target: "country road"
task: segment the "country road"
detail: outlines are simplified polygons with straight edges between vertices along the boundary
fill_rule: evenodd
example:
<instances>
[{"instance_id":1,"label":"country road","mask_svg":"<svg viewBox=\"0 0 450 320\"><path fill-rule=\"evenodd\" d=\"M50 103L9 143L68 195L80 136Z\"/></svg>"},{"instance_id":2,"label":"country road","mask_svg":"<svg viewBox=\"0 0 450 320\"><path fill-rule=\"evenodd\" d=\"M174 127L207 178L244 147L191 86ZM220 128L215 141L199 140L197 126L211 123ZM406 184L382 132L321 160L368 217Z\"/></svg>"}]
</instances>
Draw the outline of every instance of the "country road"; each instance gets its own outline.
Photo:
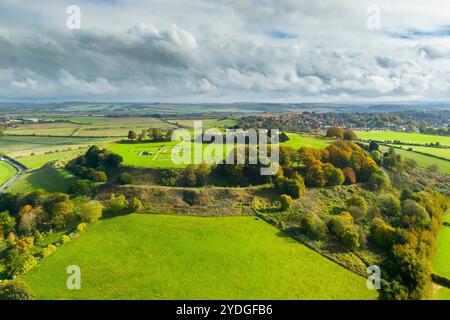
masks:
<instances>
[{"instance_id":1,"label":"country road","mask_svg":"<svg viewBox=\"0 0 450 320\"><path fill-rule=\"evenodd\" d=\"M4 185L0 188L0 194L4 193L6 190L20 178L26 170L27 168L16 161L8 157L4 156L0 156L0 161L4 161L11 165L12 166L17 170L17 174L12 178Z\"/></svg>"}]
</instances>

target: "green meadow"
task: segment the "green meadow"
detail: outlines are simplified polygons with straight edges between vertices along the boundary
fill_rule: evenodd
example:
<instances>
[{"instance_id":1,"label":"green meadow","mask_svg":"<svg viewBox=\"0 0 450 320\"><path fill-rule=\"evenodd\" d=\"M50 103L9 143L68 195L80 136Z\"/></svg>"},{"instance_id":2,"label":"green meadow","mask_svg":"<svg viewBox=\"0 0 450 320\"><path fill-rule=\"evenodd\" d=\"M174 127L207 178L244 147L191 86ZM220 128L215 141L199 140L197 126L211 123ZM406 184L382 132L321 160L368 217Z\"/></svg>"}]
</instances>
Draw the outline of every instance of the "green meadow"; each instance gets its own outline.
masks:
<instances>
[{"instance_id":1,"label":"green meadow","mask_svg":"<svg viewBox=\"0 0 450 320\"><path fill-rule=\"evenodd\" d=\"M356 132L359 139L366 140L391 141L397 140L406 143L414 143L421 144L434 143L438 142L442 145L450 146L450 137L446 136L440 136L424 134L416 133L411 133L391 131L381 130L379 131L360 131Z\"/></svg>"},{"instance_id":2,"label":"green meadow","mask_svg":"<svg viewBox=\"0 0 450 320\"><path fill-rule=\"evenodd\" d=\"M450 278L450 226L446 226L444 225L441 230L438 239L437 254L433 265L434 271L436 274ZM450 214L447 214L444 220L450 224Z\"/></svg>"},{"instance_id":3,"label":"green meadow","mask_svg":"<svg viewBox=\"0 0 450 320\"><path fill-rule=\"evenodd\" d=\"M292 147L297 150L303 147L320 148L324 148L333 143L336 140L317 137L301 136L300 134L294 133L287 133L289 140L285 142L280 143L281 146L287 146Z\"/></svg>"},{"instance_id":4,"label":"green meadow","mask_svg":"<svg viewBox=\"0 0 450 320\"><path fill-rule=\"evenodd\" d=\"M450 160L450 148L437 148L433 147L417 146L401 146L406 150L410 148L414 151L415 151L436 156Z\"/></svg>"},{"instance_id":5,"label":"green meadow","mask_svg":"<svg viewBox=\"0 0 450 320\"><path fill-rule=\"evenodd\" d=\"M0 161L0 187L9 181L17 172L17 170L8 163L4 161Z\"/></svg>"},{"instance_id":6,"label":"green meadow","mask_svg":"<svg viewBox=\"0 0 450 320\"><path fill-rule=\"evenodd\" d=\"M366 279L332 262L289 237L265 222L251 217L231 217L209 218L153 215L149 214L134 214L102 220L91 227L79 238L64 245L55 253L22 278L32 289L39 299L377 299L377 293L366 288ZM68 290L66 286L67 275L66 270L69 265L78 265L81 271L81 290Z\"/></svg>"},{"instance_id":7,"label":"green meadow","mask_svg":"<svg viewBox=\"0 0 450 320\"><path fill-rule=\"evenodd\" d=\"M29 169L37 169L50 162L54 161L63 160L69 157L80 155L87 150L83 149L81 150L77 150L57 152L47 153L30 156L26 156L17 158L15 159Z\"/></svg>"},{"instance_id":8,"label":"green meadow","mask_svg":"<svg viewBox=\"0 0 450 320\"><path fill-rule=\"evenodd\" d=\"M395 148L395 152L405 158L409 158L415 160L418 166L425 168L428 168L433 165L437 166L438 170L444 173L450 174L450 161L443 160L426 155L417 153L412 151L408 151L404 149ZM389 149L386 147L381 147L382 152L385 152Z\"/></svg>"},{"instance_id":9,"label":"green meadow","mask_svg":"<svg viewBox=\"0 0 450 320\"><path fill-rule=\"evenodd\" d=\"M43 189L48 192L62 192L67 193L74 182L77 178L72 175L64 169L55 167L54 165L49 165L23 175L8 189L8 192L15 193L25 193L30 192L36 189Z\"/></svg>"}]
</instances>

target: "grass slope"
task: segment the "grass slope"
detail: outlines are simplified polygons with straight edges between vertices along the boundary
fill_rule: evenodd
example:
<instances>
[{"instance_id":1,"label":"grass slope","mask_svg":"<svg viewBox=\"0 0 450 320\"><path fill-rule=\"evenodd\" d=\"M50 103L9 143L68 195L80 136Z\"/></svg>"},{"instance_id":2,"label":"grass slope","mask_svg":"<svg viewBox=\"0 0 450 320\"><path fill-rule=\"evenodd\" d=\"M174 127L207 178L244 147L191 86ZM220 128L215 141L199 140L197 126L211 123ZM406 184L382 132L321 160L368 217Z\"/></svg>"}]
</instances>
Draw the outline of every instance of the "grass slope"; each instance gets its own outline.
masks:
<instances>
[{"instance_id":1,"label":"grass slope","mask_svg":"<svg viewBox=\"0 0 450 320\"><path fill-rule=\"evenodd\" d=\"M428 168L432 165L436 165L439 169L439 171L450 174L450 161L447 161L428 156L427 155L401 149L395 148L395 152L405 158L414 159L417 163L417 165L424 168ZM382 146L380 151L387 152L389 148Z\"/></svg>"},{"instance_id":2,"label":"grass slope","mask_svg":"<svg viewBox=\"0 0 450 320\"><path fill-rule=\"evenodd\" d=\"M438 240L437 253L435 261L433 266L435 271L438 275L445 276L450 278L450 226L443 226L439 235ZM450 223L450 216L448 213L444 220Z\"/></svg>"},{"instance_id":3,"label":"grass slope","mask_svg":"<svg viewBox=\"0 0 450 320\"><path fill-rule=\"evenodd\" d=\"M67 193L74 182L76 178L65 170L60 168L58 168L53 165L49 165L35 171L31 172L25 174L16 181L8 190L8 192L15 193L22 193L30 192L36 189L40 188L46 191L51 192L63 192Z\"/></svg>"},{"instance_id":4,"label":"grass slope","mask_svg":"<svg viewBox=\"0 0 450 320\"><path fill-rule=\"evenodd\" d=\"M8 163L4 161L0 161L0 186L1 186L8 182L17 172L17 170Z\"/></svg>"},{"instance_id":5,"label":"grass slope","mask_svg":"<svg viewBox=\"0 0 450 320\"><path fill-rule=\"evenodd\" d=\"M58 160L62 160L73 155L81 154L87 151L85 149L81 150L78 150L58 152L52 153L35 155L17 158L15 159L30 169L36 169L41 167L49 162Z\"/></svg>"},{"instance_id":6,"label":"grass slope","mask_svg":"<svg viewBox=\"0 0 450 320\"><path fill-rule=\"evenodd\" d=\"M253 217L207 218L135 214L104 220L93 226L78 239L63 246L52 256L44 260L42 264L23 277L24 281L29 284L39 299L376 299L376 292L367 289L365 279L341 267L288 237L272 226ZM67 290L66 285L66 268L70 265L78 265L81 269L81 290Z\"/></svg>"},{"instance_id":7,"label":"grass slope","mask_svg":"<svg viewBox=\"0 0 450 320\"><path fill-rule=\"evenodd\" d=\"M336 140L330 139L311 137L307 137L294 133L287 133L288 136L290 140L287 141L279 144L282 146L289 146L294 148L295 149L300 149L301 147L324 148L333 143Z\"/></svg>"},{"instance_id":8,"label":"grass slope","mask_svg":"<svg viewBox=\"0 0 450 320\"><path fill-rule=\"evenodd\" d=\"M426 134L414 133L399 132L391 131L381 130L379 131L360 131L356 132L358 138L365 140L392 141L397 140L406 143L415 143L422 144L431 143L435 143L439 141L441 145L445 145L450 146L450 137L444 136L428 135Z\"/></svg>"}]
</instances>

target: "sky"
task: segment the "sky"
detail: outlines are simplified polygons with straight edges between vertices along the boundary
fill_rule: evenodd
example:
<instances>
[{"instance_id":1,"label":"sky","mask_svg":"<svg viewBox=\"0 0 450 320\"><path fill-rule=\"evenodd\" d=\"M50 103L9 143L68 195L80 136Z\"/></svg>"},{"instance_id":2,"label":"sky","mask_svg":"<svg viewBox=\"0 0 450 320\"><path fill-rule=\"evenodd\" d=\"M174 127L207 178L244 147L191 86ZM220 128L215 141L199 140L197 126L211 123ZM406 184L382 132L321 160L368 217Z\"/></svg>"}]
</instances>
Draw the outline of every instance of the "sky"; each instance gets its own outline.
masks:
<instances>
[{"instance_id":1,"label":"sky","mask_svg":"<svg viewBox=\"0 0 450 320\"><path fill-rule=\"evenodd\" d=\"M236 102L240 101L277 102L444 101L450 99L450 0L320 0L89 0L47 0L33 1L1 0L0 5L0 101L110 101L133 102ZM72 11L66 12L70 4L80 8L80 26Z\"/></svg>"}]
</instances>

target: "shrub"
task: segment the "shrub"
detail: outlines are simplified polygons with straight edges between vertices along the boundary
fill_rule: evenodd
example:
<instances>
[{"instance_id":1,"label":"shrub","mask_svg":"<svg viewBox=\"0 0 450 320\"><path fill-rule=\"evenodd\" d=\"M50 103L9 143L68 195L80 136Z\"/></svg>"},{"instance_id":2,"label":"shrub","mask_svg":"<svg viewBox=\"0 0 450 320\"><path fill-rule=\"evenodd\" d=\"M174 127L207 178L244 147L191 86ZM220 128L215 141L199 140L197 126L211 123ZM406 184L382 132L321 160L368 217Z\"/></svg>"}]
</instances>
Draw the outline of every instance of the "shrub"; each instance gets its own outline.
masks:
<instances>
[{"instance_id":1,"label":"shrub","mask_svg":"<svg viewBox=\"0 0 450 320\"><path fill-rule=\"evenodd\" d=\"M92 223L97 221L102 215L103 209L103 205L99 202L95 201L91 201L89 202L84 204L80 207L79 214L81 221L84 222Z\"/></svg>"},{"instance_id":2,"label":"shrub","mask_svg":"<svg viewBox=\"0 0 450 320\"><path fill-rule=\"evenodd\" d=\"M10 216L8 211L5 211L0 213L0 232L2 237L12 231L13 231L16 224L16 220L12 217Z\"/></svg>"},{"instance_id":3,"label":"shrub","mask_svg":"<svg viewBox=\"0 0 450 320\"><path fill-rule=\"evenodd\" d=\"M431 219L428 213L425 208L415 201L410 199L408 199L402 202L402 214L403 212L405 222L411 225L417 225L424 228L430 225Z\"/></svg>"},{"instance_id":4,"label":"shrub","mask_svg":"<svg viewBox=\"0 0 450 320\"><path fill-rule=\"evenodd\" d=\"M88 182L83 180L78 180L80 181L77 181L71 186L70 191L71 194L76 196L80 196L87 195L91 192L91 188L89 183Z\"/></svg>"},{"instance_id":5,"label":"shrub","mask_svg":"<svg viewBox=\"0 0 450 320\"><path fill-rule=\"evenodd\" d=\"M359 236L357 231L353 223L353 219L349 212L344 212L339 215L331 217L329 222L330 226L330 231L337 236L342 245L351 250L357 249L359 246Z\"/></svg>"},{"instance_id":6,"label":"shrub","mask_svg":"<svg viewBox=\"0 0 450 320\"><path fill-rule=\"evenodd\" d=\"M35 297L31 290L25 283L18 279L13 280L6 280L0 283L0 300L33 300Z\"/></svg>"},{"instance_id":7,"label":"shrub","mask_svg":"<svg viewBox=\"0 0 450 320\"><path fill-rule=\"evenodd\" d=\"M329 163L325 163L323 167L324 176L326 181L327 186L332 186L341 185L344 183L345 179L344 173L339 169Z\"/></svg>"},{"instance_id":8,"label":"shrub","mask_svg":"<svg viewBox=\"0 0 450 320\"><path fill-rule=\"evenodd\" d=\"M280 200L281 210L285 211L291 208L293 204L293 200L292 199L289 195L284 194L280 196Z\"/></svg>"},{"instance_id":9,"label":"shrub","mask_svg":"<svg viewBox=\"0 0 450 320\"><path fill-rule=\"evenodd\" d=\"M378 170L370 175L368 183L368 187L372 190L382 190L389 186L390 183L389 178L384 172L383 170Z\"/></svg>"},{"instance_id":10,"label":"shrub","mask_svg":"<svg viewBox=\"0 0 450 320\"><path fill-rule=\"evenodd\" d=\"M356 183L357 182L356 175L354 171L351 167L347 167L342 170L345 178L345 184L347 184L351 185Z\"/></svg>"},{"instance_id":11,"label":"shrub","mask_svg":"<svg viewBox=\"0 0 450 320\"><path fill-rule=\"evenodd\" d=\"M142 204L139 198L134 197L134 199L133 197L129 203L129 207L128 205L129 212L134 213L138 211L142 208Z\"/></svg>"},{"instance_id":12,"label":"shrub","mask_svg":"<svg viewBox=\"0 0 450 320\"><path fill-rule=\"evenodd\" d=\"M270 203L268 199L257 196L255 197L254 197L251 204L251 208L256 211L259 211L266 208L270 207Z\"/></svg>"},{"instance_id":13,"label":"shrub","mask_svg":"<svg viewBox=\"0 0 450 320\"><path fill-rule=\"evenodd\" d=\"M109 213L114 214L119 214L123 213L127 209L129 204L124 195L120 195L116 197L114 194L111 194L108 209Z\"/></svg>"},{"instance_id":14,"label":"shrub","mask_svg":"<svg viewBox=\"0 0 450 320\"><path fill-rule=\"evenodd\" d=\"M18 255L6 266L6 274L8 277L19 276L25 274L37 265L37 261L36 260L31 254L27 253L22 253Z\"/></svg>"},{"instance_id":15,"label":"shrub","mask_svg":"<svg viewBox=\"0 0 450 320\"><path fill-rule=\"evenodd\" d=\"M123 185L130 184L132 184L134 179L133 180L133 176L129 173L126 172L119 175L118 180L119 183Z\"/></svg>"},{"instance_id":16,"label":"shrub","mask_svg":"<svg viewBox=\"0 0 450 320\"><path fill-rule=\"evenodd\" d=\"M81 233L82 232L84 232L87 228L87 224L85 223L80 223L79 225L78 223L76 230L77 228L77 231Z\"/></svg>"},{"instance_id":17,"label":"shrub","mask_svg":"<svg viewBox=\"0 0 450 320\"><path fill-rule=\"evenodd\" d=\"M63 244L68 243L70 241L70 237L66 235L62 235L60 239L60 242Z\"/></svg>"},{"instance_id":18,"label":"shrub","mask_svg":"<svg viewBox=\"0 0 450 320\"><path fill-rule=\"evenodd\" d=\"M386 194L378 197L376 201L376 205L380 210L383 216L388 217L397 217L400 215L400 211L401 207L400 201L395 195L391 194Z\"/></svg>"},{"instance_id":19,"label":"shrub","mask_svg":"<svg viewBox=\"0 0 450 320\"><path fill-rule=\"evenodd\" d=\"M106 173L103 171L95 171L92 176L92 180L96 182L106 182L108 180L107 177Z\"/></svg>"},{"instance_id":20,"label":"shrub","mask_svg":"<svg viewBox=\"0 0 450 320\"><path fill-rule=\"evenodd\" d=\"M383 219L376 217L373 221L370 232L370 236L369 240L375 244L381 247L386 248L391 248L394 244L400 240L400 236L393 227L386 223Z\"/></svg>"},{"instance_id":21,"label":"shrub","mask_svg":"<svg viewBox=\"0 0 450 320\"><path fill-rule=\"evenodd\" d=\"M51 255L52 255L55 251L56 253L57 247L52 244L49 244L48 246L43 249L42 254L43 258L45 258Z\"/></svg>"},{"instance_id":22,"label":"shrub","mask_svg":"<svg viewBox=\"0 0 450 320\"><path fill-rule=\"evenodd\" d=\"M315 214L311 213L306 213L301 219L300 221L301 229L306 235L315 240L321 240L325 238L326 238L327 232L327 228L325 223L320 217Z\"/></svg>"},{"instance_id":23,"label":"shrub","mask_svg":"<svg viewBox=\"0 0 450 320\"><path fill-rule=\"evenodd\" d=\"M346 205L348 208L353 207L357 207L361 209L364 214L367 213L368 209L368 205L364 198L360 196L356 195L353 196L349 198L345 201Z\"/></svg>"},{"instance_id":24,"label":"shrub","mask_svg":"<svg viewBox=\"0 0 450 320\"><path fill-rule=\"evenodd\" d=\"M192 206L193 205L194 205L197 203L200 192L196 190L184 190L183 193L182 198L183 196L183 201Z\"/></svg>"},{"instance_id":25,"label":"shrub","mask_svg":"<svg viewBox=\"0 0 450 320\"><path fill-rule=\"evenodd\" d=\"M34 235L35 242L37 242L41 241L43 237L42 238L42 234L38 231L40 230L35 230Z\"/></svg>"}]
</instances>

